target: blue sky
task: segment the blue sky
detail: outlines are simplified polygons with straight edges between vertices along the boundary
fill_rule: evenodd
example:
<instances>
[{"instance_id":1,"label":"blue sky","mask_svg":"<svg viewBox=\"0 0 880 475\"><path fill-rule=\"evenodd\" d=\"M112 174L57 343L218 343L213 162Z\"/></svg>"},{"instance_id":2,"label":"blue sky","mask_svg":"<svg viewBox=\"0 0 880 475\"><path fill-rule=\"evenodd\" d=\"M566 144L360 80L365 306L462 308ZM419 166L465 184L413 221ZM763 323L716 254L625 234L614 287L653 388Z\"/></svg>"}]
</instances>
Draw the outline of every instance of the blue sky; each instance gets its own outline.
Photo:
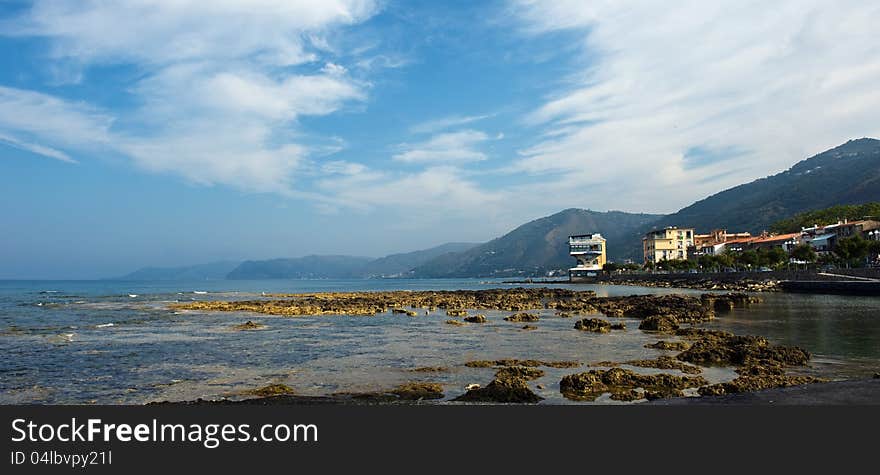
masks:
<instances>
[{"instance_id":1,"label":"blue sky","mask_svg":"<svg viewBox=\"0 0 880 475\"><path fill-rule=\"evenodd\" d=\"M880 6L870 1L691 2L467 1L455 2L342 0L156 1L0 1L0 278L95 278L121 274L145 265L170 265L328 253L376 256L454 241L486 241L526 221L570 207L668 213L721 189L780 171L801 159L854 138L880 135L880 44L875 33Z\"/></svg>"}]
</instances>

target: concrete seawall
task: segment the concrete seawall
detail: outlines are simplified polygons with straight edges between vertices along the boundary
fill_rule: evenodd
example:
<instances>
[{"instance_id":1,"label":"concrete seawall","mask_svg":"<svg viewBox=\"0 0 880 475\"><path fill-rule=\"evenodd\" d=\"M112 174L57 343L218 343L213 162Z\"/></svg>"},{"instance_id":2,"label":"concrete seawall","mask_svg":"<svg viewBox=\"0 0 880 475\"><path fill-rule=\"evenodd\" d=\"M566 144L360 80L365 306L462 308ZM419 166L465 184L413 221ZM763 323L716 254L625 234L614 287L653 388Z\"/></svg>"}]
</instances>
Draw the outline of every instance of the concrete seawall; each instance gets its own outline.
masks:
<instances>
[{"instance_id":1,"label":"concrete seawall","mask_svg":"<svg viewBox=\"0 0 880 475\"><path fill-rule=\"evenodd\" d=\"M773 280L778 281L835 281L848 280L846 276L880 279L880 269L874 268L870 269L839 269L826 273L813 270L787 270L764 272L733 272L711 273L665 273L643 274L638 273L606 274L600 272L594 277L585 277L572 281L579 282L602 282L613 283L617 281L670 282L674 281L683 282L702 282L706 281L725 282L738 282L746 280L761 281Z\"/></svg>"},{"instance_id":2,"label":"concrete seawall","mask_svg":"<svg viewBox=\"0 0 880 475\"><path fill-rule=\"evenodd\" d=\"M813 293L851 295L880 296L880 281L782 281L779 285L782 290L786 292L805 293Z\"/></svg>"}]
</instances>

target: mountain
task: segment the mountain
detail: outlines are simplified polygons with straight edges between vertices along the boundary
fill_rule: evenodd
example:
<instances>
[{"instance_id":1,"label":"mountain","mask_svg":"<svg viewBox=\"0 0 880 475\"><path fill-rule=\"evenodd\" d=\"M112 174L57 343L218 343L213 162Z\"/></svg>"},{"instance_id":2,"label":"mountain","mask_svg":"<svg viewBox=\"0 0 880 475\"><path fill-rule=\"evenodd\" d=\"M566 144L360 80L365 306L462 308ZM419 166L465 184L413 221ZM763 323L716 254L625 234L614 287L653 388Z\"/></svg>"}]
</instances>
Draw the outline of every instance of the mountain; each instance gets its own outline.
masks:
<instances>
[{"instance_id":1,"label":"mountain","mask_svg":"<svg viewBox=\"0 0 880 475\"><path fill-rule=\"evenodd\" d=\"M411 269L446 253L464 251L477 245L472 243L447 243L428 249L390 255L376 259L365 257L334 255L314 255L297 258L286 258L243 262L239 266L228 273L227 278L232 279L296 279L396 277L408 274Z\"/></svg>"},{"instance_id":2,"label":"mountain","mask_svg":"<svg viewBox=\"0 0 880 475\"><path fill-rule=\"evenodd\" d=\"M610 258L623 252L621 245L624 237L631 235L644 226L656 221L661 216L648 214L634 214L616 211L602 212L572 208L522 225L501 237L463 252L444 254L415 268L412 273L417 277L475 277L529 275L544 275L546 271L571 267L575 263L568 253L567 237L571 235L599 232L608 240L608 251Z\"/></svg>"},{"instance_id":3,"label":"mountain","mask_svg":"<svg viewBox=\"0 0 880 475\"><path fill-rule=\"evenodd\" d=\"M745 231L756 233L768 229L774 223L805 211L826 208L837 205L857 204L880 200L880 140L864 138L854 140L799 162L784 172L731 188L699 201L659 220L654 224L658 227L670 225L694 227L702 233L721 226L732 231Z\"/></svg>"},{"instance_id":4,"label":"mountain","mask_svg":"<svg viewBox=\"0 0 880 475\"><path fill-rule=\"evenodd\" d=\"M880 219L880 202L873 202L856 205L840 205L818 210L814 210L798 214L790 218L779 221L775 223L770 227L771 231L778 233L788 233L799 232L802 228L811 227L817 225L824 225L836 223L840 220L845 220L853 221L863 219L871 219L876 220Z\"/></svg>"},{"instance_id":5,"label":"mountain","mask_svg":"<svg viewBox=\"0 0 880 475\"><path fill-rule=\"evenodd\" d=\"M366 264L360 271L362 277L397 277L409 274L412 269L425 263L439 256L449 253L461 252L476 247L478 243L448 243L428 249L405 253L394 254L374 260Z\"/></svg>"},{"instance_id":6,"label":"mountain","mask_svg":"<svg viewBox=\"0 0 880 475\"><path fill-rule=\"evenodd\" d=\"M226 261L198 265L179 267L148 267L142 268L124 276L113 279L116 280L158 280L162 281L171 280L220 280L225 279L227 274L239 265L240 262Z\"/></svg>"},{"instance_id":7,"label":"mountain","mask_svg":"<svg viewBox=\"0 0 880 475\"><path fill-rule=\"evenodd\" d=\"M268 260L246 261L227 274L226 278L239 280L250 279L311 279L334 278L351 278L359 276L359 270L374 259L367 257L336 255L311 255L298 258L281 258Z\"/></svg>"}]
</instances>

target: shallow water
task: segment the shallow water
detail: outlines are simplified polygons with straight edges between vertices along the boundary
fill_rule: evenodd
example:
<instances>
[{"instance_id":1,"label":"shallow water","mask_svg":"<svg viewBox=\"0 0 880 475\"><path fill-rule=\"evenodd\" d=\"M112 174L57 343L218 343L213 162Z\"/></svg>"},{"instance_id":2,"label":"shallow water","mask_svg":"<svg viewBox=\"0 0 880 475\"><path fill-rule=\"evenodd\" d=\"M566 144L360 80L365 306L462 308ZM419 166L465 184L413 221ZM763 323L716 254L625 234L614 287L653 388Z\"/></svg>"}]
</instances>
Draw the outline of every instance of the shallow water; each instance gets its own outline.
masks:
<instances>
[{"instance_id":1,"label":"shallow water","mask_svg":"<svg viewBox=\"0 0 880 475\"><path fill-rule=\"evenodd\" d=\"M524 331L522 325L501 320L510 312L483 311L490 323L460 327L446 325L443 310L414 318L388 314L371 317L326 316L288 317L234 313L212 313L171 311L167 304L177 301L258 298L264 293L329 291L477 289L515 287L496 281L464 280L270 281L131 282L115 281L0 281L0 403L143 403L152 401L243 396L241 392L271 383L286 383L303 395L322 395L337 392L384 390L411 380L443 382L448 400L463 393L465 384L490 382L493 369L463 367L467 360L511 358L595 362L657 357L664 353L643 346L662 338L637 330L638 321L625 319L628 331L597 334L572 330L575 319L556 317L552 311L542 311L537 330ZM779 344L799 345L814 353L812 367L799 371L836 379L869 376L880 369L880 298L762 294L765 303L723 314L706 326L746 334L760 334ZM585 366L579 369L542 368L547 374L537 382L545 387L537 392L550 404L570 403L559 394L558 383L563 375L589 369ZM599 296L656 293L702 293L697 291L619 286L565 285L574 289L595 290ZM730 368L705 368L703 376L712 382L733 378ZM232 331L231 326L251 320L268 326L260 331ZM450 372L414 373L408 370L422 366L447 366ZM647 374L661 370L630 368Z\"/></svg>"}]
</instances>

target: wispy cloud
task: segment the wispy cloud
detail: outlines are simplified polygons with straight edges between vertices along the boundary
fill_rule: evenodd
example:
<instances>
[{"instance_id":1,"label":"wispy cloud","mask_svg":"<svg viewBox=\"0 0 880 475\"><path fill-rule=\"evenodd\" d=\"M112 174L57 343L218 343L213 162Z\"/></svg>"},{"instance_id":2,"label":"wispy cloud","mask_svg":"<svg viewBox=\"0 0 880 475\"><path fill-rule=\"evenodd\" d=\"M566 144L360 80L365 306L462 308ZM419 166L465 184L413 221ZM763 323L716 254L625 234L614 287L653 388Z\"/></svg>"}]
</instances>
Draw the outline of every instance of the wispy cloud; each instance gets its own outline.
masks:
<instances>
[{"instance_id":1,"label":"wispy cloud","mask_svg":"<svg viewBox=\"0 0 880 475\"><path fill-rule=\"evenodd\" d=\"M581 56L572 60L577 69L552 89L543 104L529 115L528 122L543 129L544 139L525 149L515 168L526 173L559 173L557 187L571 198L625 208L670 211L720 187L778 171L807 156L855 137L880 135L877 112L880 108L880 51L875 24L880 12L880 4L869 1L830 2L793 0L768 4L736 1L706 2L698 1L621 3L563 0L551 2L512 1L512 9L523 21L522 35L537 35L561 30L580 35ZM614 182L628 191L610 196L595 192ZM700 183L704 176L717 176L717 181ZM752 153L724 153L747 150Z\"/></svg>"},{"instance_id":2,"label":"wispy cloud","mask_svg":"<svg viewBox=\"0 0 880 475\"><path fill-rule=\"evenodd\" d=\"M13 137L0 133L0 142L16 148L47 157L70 163L79 163L64 152L44 145L25 142Z\"/></svg>"},{"instance_id":3,"label":"wispy cloud","mask_svg":"<svg viewBox=\"0 0 880 475\"><path fill-rule=\"evenodd\" d=\"M194 183L227 185L250 191L293 193L296 173L312 150L296 138L300 117L332 114L349 103L365 100L367 85L349 75L346 66L321 59L326 46L322 36L327 31L364 21L376 11L376 3L368 0L331 0L319 2L272 0L203 3L162 0L148 2L60 1L37 0L26 13L3 26L6 35L45 37L52 45L51 56L66 65L77 64L84 68L97 64L134 65L144 73L128 90L139 106L111 127L113 113L88 111L68 101L31 91L0 89L0 130L24 143L29 135L51 145L93 140L97 137L147 170L177 174ZM324 62L323 67L300 71L297 66Z\"/></svg>"},{"instance_id":4,"label":"wispy cloud","mask_svg":"<svg viewBox=\"0 0 880 475\"><path fill-rule=\"evenodd\" d=\"M491 117L491 115L477 115L475 116L450 116L423 122L410 127L410 132L416 134L426 134L433 133L468 124Z\"/></svg>"},{"instance_id":5,"label":"wispy cloud","mask_svg":"<svg viewBox=\"0 0 880 475\"><path fill-rule=\"evenodd\" d=\"M412 144L400 144L401 152L396 154L391 158L396 161L410 163L455 163L479 161L487 159L486 154L478 150L478 146L489 139L488 135L483 132L474 130L464 130L453 132L437 134L423 142Z\"/></svg>"},{"instance_id":6,"label":"wispy cloud","mask_svg":"<svg viewBox=\"0 0 880 475\"><path fill-rule=\"evenodd\" d=\"M9 145L44 156L67 162L76 162L66 150L93 150L110 145L111 139L110 128L114 121L112 116L94 107L82 103L67 101L48 95L36 92L0 86L0 140Z\"/></svg>"}]
</instances>

